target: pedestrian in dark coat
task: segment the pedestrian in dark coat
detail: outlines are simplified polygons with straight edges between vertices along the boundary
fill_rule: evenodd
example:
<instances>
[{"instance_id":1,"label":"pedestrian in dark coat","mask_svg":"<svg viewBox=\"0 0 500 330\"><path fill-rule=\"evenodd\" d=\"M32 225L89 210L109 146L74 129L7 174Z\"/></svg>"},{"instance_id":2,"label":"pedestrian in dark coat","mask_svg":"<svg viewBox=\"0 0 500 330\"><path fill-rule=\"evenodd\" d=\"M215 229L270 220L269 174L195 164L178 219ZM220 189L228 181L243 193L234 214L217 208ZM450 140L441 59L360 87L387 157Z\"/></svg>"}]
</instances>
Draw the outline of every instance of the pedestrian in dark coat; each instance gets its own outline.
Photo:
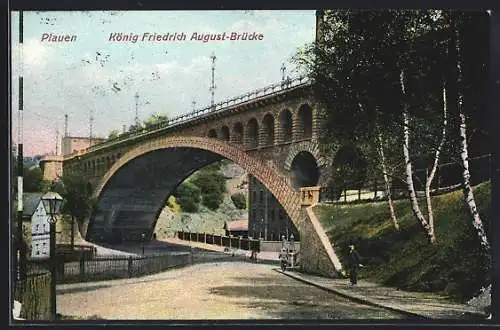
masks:
<instances>
[{"instance_id":1,"label":"pedestrian in dark coat","mask_svg":"<svg viewBox=\"0 0 500 330\"><path fill-rule=\"evenodd\" d=\"M360 264L360 256L355 247L352 243L350 246L349 244L349 251L348 262L350 270L350 279L351 285L356 285L357 283L357 278L359 267L363 265Z\"/></svg>"}]
</instances>

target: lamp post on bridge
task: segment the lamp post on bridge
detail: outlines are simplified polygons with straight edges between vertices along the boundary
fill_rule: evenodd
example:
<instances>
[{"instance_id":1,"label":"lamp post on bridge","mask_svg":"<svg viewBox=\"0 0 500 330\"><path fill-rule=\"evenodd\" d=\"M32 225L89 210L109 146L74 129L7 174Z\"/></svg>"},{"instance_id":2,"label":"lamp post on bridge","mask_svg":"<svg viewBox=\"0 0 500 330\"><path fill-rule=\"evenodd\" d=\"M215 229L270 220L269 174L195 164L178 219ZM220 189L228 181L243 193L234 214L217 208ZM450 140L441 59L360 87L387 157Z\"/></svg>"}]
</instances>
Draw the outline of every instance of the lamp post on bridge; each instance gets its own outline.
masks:
<instances>
[{"instance_id":1,"label":"lamp post on bridge","mask_svg":"<svg viewBox=\"0 0 500 330\"><path fill-rule=\"evenodd\" d=\"M57 219L63 199L58 193L54 192L47 192L41 199L46 212L49 216L48 221L50 225L50 260L49 258L51 277L51 318L53 321L57 319L56 292L56 272L57 268L56 247L56 225Z\"/></svg>"}]
</instances>

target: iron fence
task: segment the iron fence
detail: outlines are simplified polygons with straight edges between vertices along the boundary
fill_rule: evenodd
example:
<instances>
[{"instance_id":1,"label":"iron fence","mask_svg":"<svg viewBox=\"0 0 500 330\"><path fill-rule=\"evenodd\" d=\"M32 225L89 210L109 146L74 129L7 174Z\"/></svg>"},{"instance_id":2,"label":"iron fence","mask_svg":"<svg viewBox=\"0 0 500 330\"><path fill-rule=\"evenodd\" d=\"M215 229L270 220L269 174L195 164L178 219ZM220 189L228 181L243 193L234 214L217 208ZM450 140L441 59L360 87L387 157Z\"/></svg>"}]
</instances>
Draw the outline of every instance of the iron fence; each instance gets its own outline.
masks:
<instances>
[{"instance_id":1,"label":"iron fence","mask_svg":"<svg viewBox=\"0 0 500 330\"><path fill-rule=\"evenodd\" d=\"M177 231L177 238L188 241L203 243L225 247L238 249L243 250L249 250L260 251L260 240L248 238L238 237L231 237L211 234L203 233L194 233L181 231Z\"/></svg>"},{"instance_id":2,"label":"iron fence","mask_svg":"<svg viewBox=\"0 0 500 330\"><path fill-rule=\"evenodd\" d=\"M56 276L58 283L69 283L135 277L153 274L175 267L183 266L191 264L192 260L191 256L189 252L184 253L143 256L113 256L91 257L82 257L76 261L71 261L60 259L57 264L58 264ZM48 261L44 261L30 260L28 263L31 269L40 271L47 271L48 267L47 265Z\"/></svg>"}]
</instances>

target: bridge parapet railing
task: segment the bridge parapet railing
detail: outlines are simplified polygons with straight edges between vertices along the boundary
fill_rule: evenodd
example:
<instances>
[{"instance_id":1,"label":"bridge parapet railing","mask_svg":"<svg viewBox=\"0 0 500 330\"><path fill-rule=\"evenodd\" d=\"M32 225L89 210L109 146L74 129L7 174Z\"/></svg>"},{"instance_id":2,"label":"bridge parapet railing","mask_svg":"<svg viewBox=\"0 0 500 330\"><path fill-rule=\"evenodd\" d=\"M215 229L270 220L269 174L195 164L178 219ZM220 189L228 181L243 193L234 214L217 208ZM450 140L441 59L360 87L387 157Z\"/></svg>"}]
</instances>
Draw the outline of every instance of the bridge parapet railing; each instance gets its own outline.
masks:
<instances>
[{"instance_id":1,"label":"bridge parapet railing","mask_svg":"<svg viewBox=\"0 0 500 330\"><path fill-rule=\"evenodd\" d=\"M307 76L297 76L299 77L289 78L277 83L272 84L264 87L212 105L181 115L175 117L149 126L149 127L123 133L116 137L94 145L71 155L72 156L76 156L100 149L118 142L148 134L155 131L179 125L194 119L202 117L206 115L224 111L228 107L236 105L250 100L254 98L270 95L274 93L287 90L301 85L305 85L310 82Z\"/></svg>"}]
</instances>

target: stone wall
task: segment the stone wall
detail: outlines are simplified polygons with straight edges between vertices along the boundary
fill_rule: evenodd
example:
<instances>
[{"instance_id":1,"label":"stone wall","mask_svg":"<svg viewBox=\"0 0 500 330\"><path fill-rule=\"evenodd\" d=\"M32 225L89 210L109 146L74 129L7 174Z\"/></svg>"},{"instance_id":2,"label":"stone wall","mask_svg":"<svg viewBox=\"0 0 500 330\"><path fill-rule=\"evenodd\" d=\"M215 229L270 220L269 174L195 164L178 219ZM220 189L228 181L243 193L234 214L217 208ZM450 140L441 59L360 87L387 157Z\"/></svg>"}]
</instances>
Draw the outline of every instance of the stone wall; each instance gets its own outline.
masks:
<instances>
[{"instance_id":1,"label":"stone wall","mask_svg":"<svg viewBox=\"0 0 500 330\"><path fill-rule=\"evenodd\" d=\"M46 156L41 160L40 165L42 169L42 180L51 181L56 180L57 178L62 176L63 172L63 156Z\"/></svg>"},{"instance_id":2,"label":"stone wall","mask_svg":"<svg viewBox=\"0 0 500 330\"><path fill-rule=\"evenodd\" d=\"M331 245L331 243L326 235L324 230L315 215L312 207L302 208L303 216L301 232L302 237L301 242L300 258L301 262L301 271L307 273L318 274L323 276L336 278L340 277L343 270L342 266Z\"/></svg>"}]
</instances>

